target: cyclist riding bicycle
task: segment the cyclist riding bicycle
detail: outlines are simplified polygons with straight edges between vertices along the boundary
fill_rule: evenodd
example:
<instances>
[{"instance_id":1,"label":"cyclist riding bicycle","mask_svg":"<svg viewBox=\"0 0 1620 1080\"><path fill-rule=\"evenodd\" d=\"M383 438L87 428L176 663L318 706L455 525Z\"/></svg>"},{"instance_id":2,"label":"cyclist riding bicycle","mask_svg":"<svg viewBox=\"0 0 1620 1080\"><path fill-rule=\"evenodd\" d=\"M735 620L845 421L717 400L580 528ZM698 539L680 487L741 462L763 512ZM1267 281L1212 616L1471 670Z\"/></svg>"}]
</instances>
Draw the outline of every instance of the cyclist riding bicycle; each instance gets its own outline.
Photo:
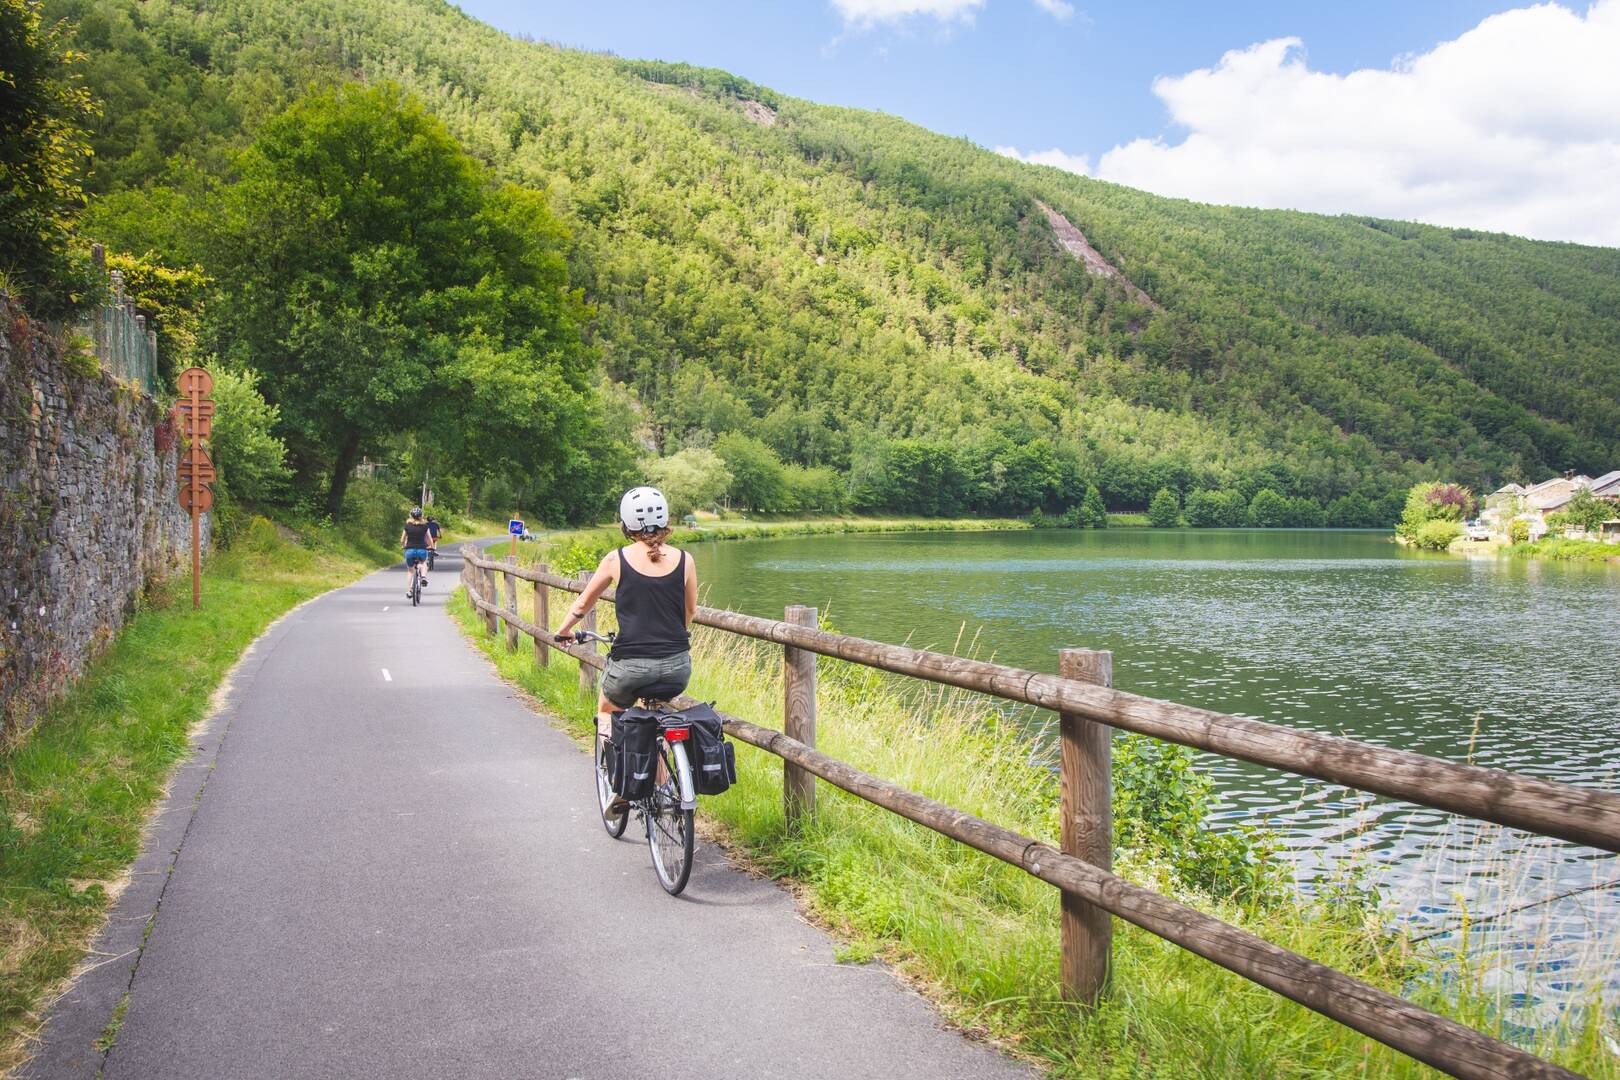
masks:
<instances>
[{"instance_id":1,"label":"cyclist riding bicycle","mask_svg":"<svg viewBox=\"0 0 1620 1080\"><path fill-rule=\"evenodd\" d=\"M606 555L553 638L561 644L609 587L616 587L616 604L619 629L609 655L602 682L597 717L599 733L606 738L611 732L611 713L632 707L649 687L671 698L683 690L690 679L689 629L696 612L698 589L695 565L688 553L665 546L670 534L668 504L661 492L651 487L635 487L622 497L619 514L622 533L635 542Z\"/></svg>"},{"instance_id":2,"label":"cyclist riding bicycle","mask_svg":"<svg viewBox=\"0 0 1620 1080\"><path fill-rule=\"evenodd\" d=\"M428 522L424 520L421 508L413 507L410 512L410 517L404 525L400 539L408 573L414 567L426 561L429 549L436 546L436 540L432 534ZM406 595L410 598L413 591L408 587ZM425 586L426 582L425 575L421 580Z\"/></svg>"},{"instance_id":3,"label":"cyclist riding bicycle","mask_svg":"<svg viewBox=\"0 0 1620 1080\"><path fill-rule=\"evenodd\" d=\"M429 514L426 519L429 528L429 532L432 542L429 549L430 553L427 565L423 572L423 584L426 585L426 570L432 568L436 554L436 548L440 538L442 526L433 515Z\"/></svg>"}]
</instances>

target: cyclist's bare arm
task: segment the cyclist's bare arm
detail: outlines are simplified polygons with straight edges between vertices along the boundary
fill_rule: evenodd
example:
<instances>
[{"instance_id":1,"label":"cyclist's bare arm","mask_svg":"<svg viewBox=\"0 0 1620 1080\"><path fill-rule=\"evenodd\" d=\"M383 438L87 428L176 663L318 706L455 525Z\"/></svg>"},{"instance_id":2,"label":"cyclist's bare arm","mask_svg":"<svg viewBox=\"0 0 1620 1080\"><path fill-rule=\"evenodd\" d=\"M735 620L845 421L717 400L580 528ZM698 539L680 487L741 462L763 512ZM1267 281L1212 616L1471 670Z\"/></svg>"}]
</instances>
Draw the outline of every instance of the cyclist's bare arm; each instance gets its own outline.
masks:
<instances>
[{"instance_id":1,"label":"cyclist's bare arm","mask_svg":"<svg viewBox=\"0 0 1620 1080\"><path fill-rule=\"evenodd\" d=\"M688 629L692 626L697 606L698 594L697 576L695 566L695 560L691 557L691 553L687 550L685 564L685 622Z\"/></svg>"},{"instance_id":2,"label":"cyclist's bare arm","mask_svg":"<svg viewBox=\"0 0 1620 1080\"><path fill-rule=\"evenodd\" d=\"M559 639L567 635L587 614L606 590L616 584L618 576L618 555L616 551L605 556L580 596L576 599L555 636Z\"/></svg>"}]
</instances>

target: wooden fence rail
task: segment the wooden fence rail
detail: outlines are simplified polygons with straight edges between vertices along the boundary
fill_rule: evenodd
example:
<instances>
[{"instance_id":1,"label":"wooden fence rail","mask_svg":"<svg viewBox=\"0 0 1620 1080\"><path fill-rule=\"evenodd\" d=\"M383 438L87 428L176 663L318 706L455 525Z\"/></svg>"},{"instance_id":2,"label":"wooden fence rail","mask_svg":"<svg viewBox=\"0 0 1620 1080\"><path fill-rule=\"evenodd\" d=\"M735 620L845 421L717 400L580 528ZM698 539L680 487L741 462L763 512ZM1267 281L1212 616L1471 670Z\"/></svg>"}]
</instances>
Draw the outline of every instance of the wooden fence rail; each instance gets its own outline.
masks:
<instances>
[{"instance_id":1,"label":"wooden fence rail","mask_svg":"<svg viewBox=\"0 0 1620 1080\"><path fill-rule=\"evenodd\" d=\"M1062 890L1064 901L1064 992L1081 1000L1094 1000L1106 980L1108 912L1457 1078L1576 1077L1574 1073L1110 873L1106 792L1108 727L1119 727L1305 775L1615 851L1620 849L1620 795L1429 758L1115 691L1108 653L1066 649L1061 677L819 631L805 609L790 609L790 622L699 608L697 623L785 646L785 712L798 738L722 714L728 734L784 760L784 800L792 813L814 813L814 787L794 778L808 774L1030 873ZM1064 852L866 773L815 750L813 690L805 717L803 653L814 653L1060 711L1063 727ZM555 648L581 662L581 680L606 664L592 646L553 646L548 626L531 623L499 603L495 573L578 594L586 582L486 558L464 546L462 584L493 635L498 617L543 648ZM1330 757L1349 755L1350 765Z\"/></svg>"}]
</instances>

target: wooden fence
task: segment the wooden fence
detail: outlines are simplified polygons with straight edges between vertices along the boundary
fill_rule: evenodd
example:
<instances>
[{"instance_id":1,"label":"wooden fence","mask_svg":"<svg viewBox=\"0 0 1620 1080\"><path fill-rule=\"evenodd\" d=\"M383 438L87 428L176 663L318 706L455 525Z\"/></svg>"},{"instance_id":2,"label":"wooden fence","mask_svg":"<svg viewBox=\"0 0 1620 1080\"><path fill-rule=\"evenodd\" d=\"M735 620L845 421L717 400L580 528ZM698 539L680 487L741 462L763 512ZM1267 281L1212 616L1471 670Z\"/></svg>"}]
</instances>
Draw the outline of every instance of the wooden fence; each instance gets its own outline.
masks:
<instances>
[{"instance_id":1,"label":"wooden fence","mask_svg":"<svg viewBox=\"0 0 1620 1080\"><path fill-rule=\"evenodd\" d=\"M1082 648L1061 651L1060 676L820 631L812 608L790 607L782 621L699 607L697 624L784 646L784 731L776 731L725 715L726 733L784 760L784 802L790 820L815 811L814 777L1026 871L1062 890L1061 970L1065 995L1090 1004L1105 990L1110 967L1112 916L1117 916L1424 1063L1457 1077L1575 1077L1574 1073L1260 938L1111 873L1110 728L1117 727L1250 762L1613 852L1620 852L1620 794L1531 778L1153 699L1112 689L1111 654ZM1061 722L1061 848L1052 847L863 772L815 750L815 664L816 654L1057 711ZM516 650L520 633L533 639L536 661L544 667L553 648L579 661L581 686L591 686L605 662L592 646L562 648L551 643L547 588L582 593L588 572L573 579L485 556L471 545L463 547L462 584L492 635L504 621L508 648ZM533 585L533 621L518 614L518 581Z\"/></svg>"}]
</instances>

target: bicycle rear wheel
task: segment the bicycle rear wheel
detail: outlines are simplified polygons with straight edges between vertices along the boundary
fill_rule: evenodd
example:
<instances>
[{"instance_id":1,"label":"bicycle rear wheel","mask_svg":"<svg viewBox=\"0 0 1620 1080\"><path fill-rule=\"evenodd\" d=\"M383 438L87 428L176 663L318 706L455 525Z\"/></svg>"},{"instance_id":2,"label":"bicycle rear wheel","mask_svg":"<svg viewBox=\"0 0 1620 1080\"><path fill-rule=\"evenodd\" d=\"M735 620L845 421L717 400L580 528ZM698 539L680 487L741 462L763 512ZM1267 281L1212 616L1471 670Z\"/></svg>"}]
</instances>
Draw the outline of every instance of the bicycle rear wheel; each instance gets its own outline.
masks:
<instances>
[{"instance_id":1,"label":"bicycle rear wheel","mask_svg":"<svg viewBox=\"0 0 1620 1080\"><path fill-rule=\"evenodd\" d=\"M412 606L419 606L422 588L419 574L416 574L413 570L412 593Z\"/></svg>"},{"instance_id":2,"label":"bicycle rear wheel","mask_svg":"<svg viewBox=\"0 0 1620 1080\"><path fill-rule=\"evenodd\" d=\"M694 810L681 808L680 786L674 755L665 753L665 760L668 776L654 791L648 800L647 835L655 870L662 886L670 895L678 895L684 890L691 872L694 847Z\"/></svg>"},{"instance_id":3,"label":"bicycle rear wheel","mask_svg":"<svg viewBox=\"0 0 1620 1080\"><path fill-rule=\"evenodd\" d=\"M598 733L596 737L595 768L596 788L603 827L612 838L619 838L625 832L629 818L628 809L622 810L615 816L609 814L608 807L615 797L609 777L607 765L607 741Z\"/></svg>"}]
</instances>

